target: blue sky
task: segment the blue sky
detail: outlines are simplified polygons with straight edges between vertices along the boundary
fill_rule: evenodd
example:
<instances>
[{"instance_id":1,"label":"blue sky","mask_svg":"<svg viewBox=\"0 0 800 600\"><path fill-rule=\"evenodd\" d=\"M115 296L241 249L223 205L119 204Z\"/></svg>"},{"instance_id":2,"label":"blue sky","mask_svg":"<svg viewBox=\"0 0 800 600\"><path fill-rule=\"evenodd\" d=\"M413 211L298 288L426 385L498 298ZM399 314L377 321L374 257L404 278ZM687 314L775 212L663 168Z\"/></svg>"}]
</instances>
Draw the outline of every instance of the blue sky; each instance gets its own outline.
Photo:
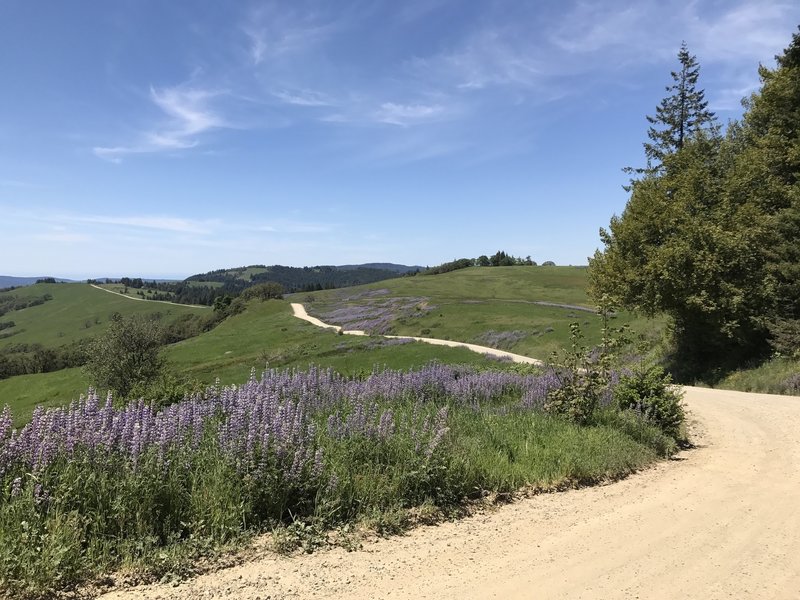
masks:
<instances>
[{"instance_id":1,"label":"blue sky","mask_svg":"<svg viewBox=\"0 0 800 600\"><path fill-rule=\"evenodd\" d=\"M626 205L624 165L642 165L646 119L663 96L682 39L701 64L701 86L723 123L741 115L740 99L758 88L757 64L772 65L800 23L800 4L794 1L656 0L591 2L471 0L225 2L192 0L45 1L1 0L0 9L0 210L3 217L0 275L181 277L215 268L261 263L299 266L384 261L426 265L498 251L566 264L583 264L599 245L598 229Z\"/></svg>"}]
</instances>

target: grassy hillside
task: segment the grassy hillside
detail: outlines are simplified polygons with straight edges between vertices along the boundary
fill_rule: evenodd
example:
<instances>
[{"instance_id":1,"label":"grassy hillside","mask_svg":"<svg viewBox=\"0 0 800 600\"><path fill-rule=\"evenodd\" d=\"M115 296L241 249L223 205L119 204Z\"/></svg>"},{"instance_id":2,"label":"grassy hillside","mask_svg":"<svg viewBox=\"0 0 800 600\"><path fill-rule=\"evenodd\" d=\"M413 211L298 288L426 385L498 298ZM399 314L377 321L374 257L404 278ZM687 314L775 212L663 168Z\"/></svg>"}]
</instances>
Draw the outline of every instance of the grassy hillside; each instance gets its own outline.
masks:
<instances>
[{"instance_id":1,"label":"grassy hillside","mask_svg":"<svg viewBox=\"0 0 800 600\"><path fill-rule=\"evenodd\" d=\"M543 359L569 343L570 322L580 323L588 345L600 342L602 321L594 312L586 293L587 275L584 267L515 267L475 267L437 275L419 275L345 289L292 295L293 299L304 303L308 311L326 321L350 328L397 334L434 337L492 346ZM629 324L634 332L655 339L659 337L663 323L621 313L614 318L614 325Z\"/></svg>"},{"instance_id":2,"label":"grassy hillside","mask_svg":"<svg viewBox=\"0 0 800 600\"><path fill-rule=\"evenodd\" d=\"M443 362L465 364L499 364L465 349L432 346L421 343L397 343L375 339L338 335L294 318L288 302L274 300L266 302L253 301L244 313L231 317L209 332L166 347L164 354L176 374L197 379L210 385L218 378L224 384L241 383L247 380L252 368L261 371L267 366L307 368L311 364L329 366L344 374L369 372L376 364L401 369L422 366L435 359ZM72 368L51 373L17 376L0 381L0 408L6 403L12 407L17 424L26 423L36 404L54 406L68 403L86 391L91 382L80 368ZM119 298L131 304L145 304Z\"/></svg>"},{"instance_id":3,"label":"grassy hillside","mask_svg":"<svg viewBox=\"0 0 800 600\"><path fill-rule=\"evenodd\" d=\"M53 298L40 305L10 312L4 315L0 320L14 322L16 326L2 330L3 334L14 334L0 340L0 348L13 344L24 343L39 343L46 347L58 347L80 339L97 336L107 328L112 313L118 312L124 315L161 313L165 320L169 321L185 314L206 311L211 309L136 301L94 288L87 284L74 283L70 284L37 284L0 293L0 299L10 294L22 298L50 294Z\"/></svg>"}]
</instances>

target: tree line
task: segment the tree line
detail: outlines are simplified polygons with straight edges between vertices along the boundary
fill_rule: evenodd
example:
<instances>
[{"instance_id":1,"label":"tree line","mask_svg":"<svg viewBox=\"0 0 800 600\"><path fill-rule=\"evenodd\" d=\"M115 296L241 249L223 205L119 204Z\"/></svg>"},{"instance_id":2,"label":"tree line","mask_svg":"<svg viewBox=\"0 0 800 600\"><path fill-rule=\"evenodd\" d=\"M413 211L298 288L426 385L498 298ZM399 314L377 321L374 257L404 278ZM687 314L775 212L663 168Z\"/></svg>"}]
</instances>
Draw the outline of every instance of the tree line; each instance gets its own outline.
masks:
<instances>
[{"instance_id":1,"label":"tree line","mask_svg":"<svg viewBox=\"0 0 800 600\"><path fill-rule=\"evenodd\" d=\"M600 231L604 247L590 259L590 292L598 302L609 303L650 315L666 314L670 321L671 340L670 361L674 373L685 382L699 377L711 380L750 361L762 360L774 352L798 356L800 340L800 34L795 34L788 48L776 58L776 68L759 67L760 89L744 100L743 118L729 123L724 133L699 86L699 64L684 43L678 54L679 69L671 73L672 82L653 116L649 116L648 140L644 145L646 165L625 170L631 175L628 204L621 215L612 217L609 227Z\"/></svg>"},{"instance_id":2,"label":"tree line","mask_svg":"<svg viewBox=\"0 0 800 600\"><path fill-rule=\"evenodd\" d=\"M138 278L123 277L117 280L104 280L104 282L120 283L128 288L140 291L139 295L145 299L170 301L178 303L214 306L222 302L230 302L224 298L235 298L245 290L255 285L270 283L280 285L282 290L288 293L317 291L372 283L405 275L395 270L370 267L361 267L344 269L334 266L299 267L255 265L231 269L221 269L191 276L184 281L149 281ZM242 277L243 273L250 268L266 269L266 271L253 273L248 277ZM145 295L144 289L153 290ZM90 279L88 283L100 283Z\"/></svg>"},{"instance_id":3,"label":"tree line","mask_svg":"<svg viewBox=\"0 0 800 600\"><path fill-rule=\"evenodd\" d=\"M516 257L501 250L490 257L486 255L482 255L477 258L463 258L448 262L443 263L437 266L426 269L422 274L429 275L436 275L474 266L485 267L514 266L537 266L536 261L533 261L530 256L524 258L520 257ZM556 264L551 261L545 261L542 266L553 266Z\"/></svg>"}]
</instances>

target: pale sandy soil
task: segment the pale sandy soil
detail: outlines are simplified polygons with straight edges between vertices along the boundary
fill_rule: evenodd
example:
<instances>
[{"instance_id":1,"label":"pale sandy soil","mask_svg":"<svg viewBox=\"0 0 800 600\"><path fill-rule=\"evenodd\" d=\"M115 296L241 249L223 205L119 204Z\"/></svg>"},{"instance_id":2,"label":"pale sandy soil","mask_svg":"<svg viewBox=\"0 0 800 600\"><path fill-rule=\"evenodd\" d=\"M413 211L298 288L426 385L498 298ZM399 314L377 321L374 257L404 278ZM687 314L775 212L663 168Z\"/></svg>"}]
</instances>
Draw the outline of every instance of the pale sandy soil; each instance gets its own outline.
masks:
<instances>
[{"instance_id":1,"label":"pale sandy soil","mask_svg":"<svg viewBox=\"0 0 800 600\"><path fill-rule=\"evenodd\" d=\"M686 402L694 422L692 436L698 447L681 453L677 458L613 484L533 497L455 522L415 529L406 535L367 543L363 550L350 553L340 548L287 558L271 555L177 585L154 585L108 593L105 600L142 598L333 599L384 599L595 598L800 599L800 398L686 387Z\"/></svg>"},{"instance_id":2,"label":"pale sandy soil","mask_svg":"<svg viewBox=\"0 0 800 600\"><path fill-rule=\"evenodd\" d=\"M489 354L498 357L506 357L516 363L537 364L542 364L541 360L485 346L455 341L412 336L403 336L387 335L382 337L394 339L409 339L435 345L439 345L451 347L462 347L481 354ZM360 330L343 330L339 326L327 324L323 322L319 319L308 315L303 305L299 303L290 303L295 317L302 319L320 327L340 331L346 335L353 335L362 336L369 335L365 332Z\"/></svg>"}]
</instances>

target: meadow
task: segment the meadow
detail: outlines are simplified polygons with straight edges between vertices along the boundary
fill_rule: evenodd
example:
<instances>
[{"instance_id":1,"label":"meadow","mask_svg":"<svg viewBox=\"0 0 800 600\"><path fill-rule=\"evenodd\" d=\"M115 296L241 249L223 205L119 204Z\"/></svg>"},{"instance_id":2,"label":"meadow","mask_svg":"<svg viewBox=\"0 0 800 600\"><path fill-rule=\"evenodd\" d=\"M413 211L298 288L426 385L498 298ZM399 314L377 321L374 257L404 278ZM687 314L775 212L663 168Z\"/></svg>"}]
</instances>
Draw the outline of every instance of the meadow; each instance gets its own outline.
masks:
<instances>
[{"instance_id":1,"label":"meadow","mask_svg":"<svg viewBox=\"0 0 800 600\"><path fill-rule=\"evenodd\" d=\"M254 368L259 373L267 367L287 367L308 368L311 364L335 368L338 372L348 375L369 373L375 365L404 369L422 366L434 360L450 363L493 366L498 362L464 349L435 347L420 343L393 343L383 340L336 335L294 318L288 301L273 300L266 302L252 301L244 312L230 317L209 332L165 347L163 353L175 375L196 380L211 385L218 379L223 385L245 382ZM0 380L0 405L7 404L13 409L15 425L21 425L28 421L36 404L48 407L64 405L84 394L92 382L80 367L48 373L22 375ZM154 308L162 305L128 300L95 290L99 294L133 305Z\"/></svg>"},{"instance_id":2,"label":"meadow","mask_svg":"<svg viewBox=\"0 0 800 600\"><path fill-rule=\"evenodd\" d=\"M480 342L546 358L549 351L569 346L569 321L585 323L587 353L599 340L601 320L587 304L584 269L517 267L467 270L430 277L408 277L355 288L296 295L289 300L253 300L209 331L163 348L172 375L204 384L205 391L164 407L134 399L122 402L93 389L81 368L0 380L0 403L9 405L0 416L0 588L17 597L39 598L121 570L144 580L192 574L195 562L244 545L253 535L268 532L276 550L314 549L332 535L345 545L354 529L396 534L416 522L460 514L470 503L524 491L552 490L622 477L674 452L676 437L645 405L621 405L615 398L619 376L591 375L563 362L552 371L504 363L467 350L372 336L346 336L294 318L289 301L300 301L316 311L339 311L361 320L375 309L391 331ZM195 309L133 301L82 285L64 286L48 310L63 306L62 318L72 324L79 293L141 312ZM631 316L618 315L614 321L637 323Z\"/></svg>"},{"instance_id":3,"label":"meadow","mask_svg":"<svg viewBox=\"0 0 800 600\"><path fill-rule=\"evenodd\" d=\"M166 323L188 314L198 314L210 309L176 305L168 305L135 301L106 292L82 283L62 283L58 284L36 284L0 293L0 299L10 296L25 298L49 294L53 298L39 305L7 313L0 320L14 322L15 326L2 332L14 334L0 340L0 348L15 344L39 343L46 347L59 347L73 342L102 334L107 327L113 312L125 315L160 313Z\"/></svg>"},{"instance_id":4,"label":"meadow","mask_svg":"<svg viewBox=\"0 0 800 600\"><path fill-rule=\"evenodd\" d=\"M570 323L579 322L588 345L600 344L603 324L585 291L588 282L585 267L541 267L515 266L511 267L474 267L442 274L399 278L369 285L290 296L294 301L303 302L310 313L326 322L353 329L375 333L432 337L489 346L545 360L549 359L552 353L569 345ZM660 341L664 324L660 319L646 319L625 313L611 315L613 327L628 325L634 337L643 336L653 345Z\"/></svg>"},{"instance_id":5,"label":"meadow","mask_svg":"<svg viewBox=\"0 0 800 600\"><path fill-rule=\"evenodd\" d=\"M299 545L310 551L324 542L326 531L359 523L381 533L398 533L419 518L434 520L461 510L465 501L514 492L559 489L623 476L673 452L676 442L636 412L618 410L613 403L613 389L606 387L590 420L581 425L546 412L548 395L562 384L557 374L525 375L434 364L416 371L378 370L363 378L345 378L330 369L272 370L239 386L209 388L205 393L157 411L140 400L120 407L93 394L64 408L37 409L29 425L12 432L13 415L8 409L0 415L0 588L18 598L40 598L119 569L146 579L191 573L192 561L263 531L273 531L275 548L284 552Z\"/></svg>"}]
</instances>

